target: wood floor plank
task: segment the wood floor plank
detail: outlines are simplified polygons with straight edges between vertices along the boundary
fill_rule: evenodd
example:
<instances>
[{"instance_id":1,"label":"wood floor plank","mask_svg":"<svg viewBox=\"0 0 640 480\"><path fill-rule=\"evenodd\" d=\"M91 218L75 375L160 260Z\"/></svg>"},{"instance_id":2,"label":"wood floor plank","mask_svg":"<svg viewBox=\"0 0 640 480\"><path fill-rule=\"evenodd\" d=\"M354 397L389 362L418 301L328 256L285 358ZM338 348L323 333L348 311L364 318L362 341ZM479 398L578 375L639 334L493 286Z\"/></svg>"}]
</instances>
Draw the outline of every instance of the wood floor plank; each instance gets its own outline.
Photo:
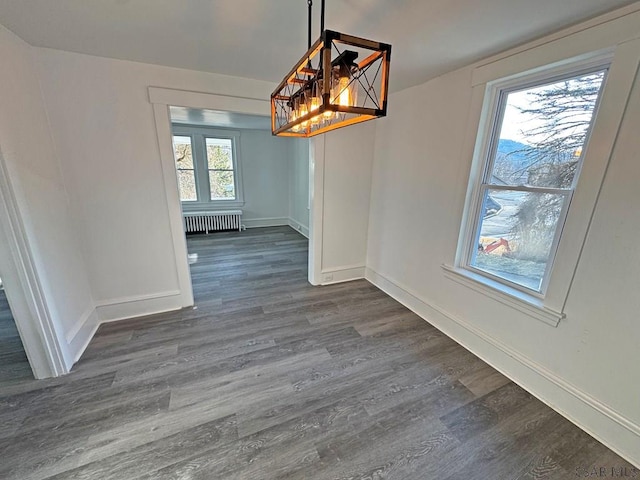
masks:
<instances>
[{"instance_id":1,"label":"wood floor plank","mask_svg":"<svg viewBox=\"0 0 640 480\"><path fill-rule=\"evenodd\" d=\"M0 441L0 449L3 453L3 461L0 467L0 478L46 478L70 467L75 467L84 448L85 443L92 432L114 424L123 425L134 419L143 418L168 409L170 392L165 392L140 398L133 397L128 401L98 411L80 412L76 415L66 417L58 421L51 417L44 427L20 429L16 435Z\"/></svg>"},{"instance_id":2,"label":"wood floor plank","mask_svg":"<svg viewBox=\"0 0 640 480\"><path fill-rule=\"evenodd\" d=\"M631 470L632 466L365 280L313 288L307 281L307 240L289 227L272 227L187 237L189 253L198 255L191 268L196 305L192 308L102 325L71 374L46 381L0 379L0 478L9 480L86 479L166 480L373 479L379 480L575 478L576 469L594 464Z\"/></svg>"},{"instance_id":3,"label":"wood floor plank","mask_svg":"<svg viewBox=\"0 0 640 480\"><path fill-rule=\"evenodd\" d=\"M183 430L175 434L105 458L95 462L89 463L74 469L49 478L59 480L78 480L92 478L98 478L102 480L118 480L126 478L135 478L170 465L183 458L189 458L199 453L204 452L217 448L221 445L231 443L237 439L235 416L226 417Z\"/></svg>"},{"instance_id":4,"label":"wood floor plank","mask_svg":"<svg viewBox=\"0 0 640 480\"><path fill-rule=\"evenodd\" d=\"M33 374L14 320L9 305L4 289L0 286L0 385L19 382L33 378Z\"/></svg>"}]
</instances>

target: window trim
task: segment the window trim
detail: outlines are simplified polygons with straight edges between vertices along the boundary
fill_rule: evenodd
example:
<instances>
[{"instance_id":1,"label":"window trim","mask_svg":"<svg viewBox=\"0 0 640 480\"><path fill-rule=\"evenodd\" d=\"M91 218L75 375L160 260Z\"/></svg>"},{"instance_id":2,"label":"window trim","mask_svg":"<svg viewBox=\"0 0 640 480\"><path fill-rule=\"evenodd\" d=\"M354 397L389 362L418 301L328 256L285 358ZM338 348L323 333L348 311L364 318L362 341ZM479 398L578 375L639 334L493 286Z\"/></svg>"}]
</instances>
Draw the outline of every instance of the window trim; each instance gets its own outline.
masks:
<instances>
[{"instance_id":1,"label":"window trim","mask_svg":"<svg viewBox=\"0 0 640 480\"><path fill-rule=\"evenodd\" d=\"M521 186L501 186L490 184L487 179L495 164L499 138L505 115L507 98L512 93L581 76L604 71L601 89L593 113L592 120L586 135L583 149L586 155L595 122L598 116L601 101L611 66L611 58L607 57L589 61L570 63L562 67L539 71L534 74L523 74L492 82L487 85L487 90L491 89L490 96L492 101L486 110L487 135L482 141L481 160L481 169L473 189L475 200L466 224L461 227L469 230L471 237L466 240L466 248L462 253L457 266L498 283L509 289L517 290L534 298L545 299L560 241L572 199L581 173L585 155L581 155L578 167L570 188L549 188ZM480 214L482 210L484 194L491 189L500 189L512 191L533 191L561 195L565 197L558 221L551 248L549 259L546 265L540 291L534 290L473 266L472 262L477 238L482 225Z\"/></svg>"},{"instance_id":2,"label":"window trim","mask_svg":"<svg viewBox=\"0 0 640 480\"><path fill-rule=\"evenodd\" d=\"M556 327L565 316L564 312L558 311L550 307L545 305L543 299L535 297L527 293L504 284L470 270L444 264L442 266L445 277L510 307L551 326Z\"/></svg>"},{"instance_id":3,"label":"window trim","mask_svg":"<svg viewBox=\"0 0 640 480\"><path fill-rule=\"evenodd\" d=\"M233 207L244 207L244 200L242 176L240 144L240 131L184 124L172 124L172 135L185 136L191 137L196 181L196 190L198 201L180 201L183 211L188 212L193 212L209 210L222 210ZM206 138L230 139L232 143L232 157L236 198L232 200L216 200L210 199L210 185L208 163L206 152Z\"/></svg>"},{"instance_id":4,"label":"window trim","mask_svg":"<svg viewBox=\"0 0 640 480\"><path fill-rule=\"evenodd\" d=\"M548 65L533 63L521 62L522 72L504 77L505 66L500 62L492 66L495 76L486 83L472 83L471 107L465 142L467 152L472 160L457 247L452 264L443 263L442 267L445 277L523 312L534 318L556 326L565 315L564 310L592 220L600 191L634 82L637 69L640 62L640 54L637 48L638 40L610 48L583 54ZM591 70L609 65L609 71L600 98L600 107L592 127L589 145L583 152L584 159L580 178L571 202L557 250L545 297L541 298L494 281L462 267L462 259L474 233L468 226L479 201L477 187L483 174L484 158L493 125L490 121L498 92L508 87L509 83L519 85L522 89L526 79L536 84L556 76L587 69ZM491 78L486 66L480 66L487 78Z\"/></svg>"}]
</instances>

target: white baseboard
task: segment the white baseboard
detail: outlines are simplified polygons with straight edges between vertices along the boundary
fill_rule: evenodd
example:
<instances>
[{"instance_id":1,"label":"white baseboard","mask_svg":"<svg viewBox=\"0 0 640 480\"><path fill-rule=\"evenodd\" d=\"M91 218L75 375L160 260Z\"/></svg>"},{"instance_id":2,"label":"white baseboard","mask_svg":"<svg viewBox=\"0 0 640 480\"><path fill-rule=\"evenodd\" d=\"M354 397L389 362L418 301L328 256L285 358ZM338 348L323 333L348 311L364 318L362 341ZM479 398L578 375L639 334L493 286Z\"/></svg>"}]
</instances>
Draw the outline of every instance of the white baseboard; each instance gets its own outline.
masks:
<instances>
[{"instance_id":1,"label":"white baseboard","mask_svg":"<svg viewBox=\"0 0 640 480\"><path fill-rule=\"evenodd\" d=\"M284 226L289 225L289 219L286 217L273 217L269 218L265 218L251 219L242 218L242 224L247 228L271 227L272 226Z\"/></svg>"},{"instance_id":2,"label":"white baseboard","mask_svg":"<svg viewBox=\"0 0 640 480\"><path fill-rule=\"evenodd\" d=\"M67 334L65 338L67 342L68 356L67 365L68 371L77 362L89 344L96 332L100 322L95 308L91 305L80 317L76 323Z\"/></svg>"},{"instance_id":3,"label":"white baseboard","mask_svg":"<svg viewBox=\"0 0 640 480\"><path fill-rule=\"evenodd\" d=\"M321 274L321 285L327 285L351 281L365 278L365 266L356 265L354 266L345 266L326 269L322 269Z\"/></svg>"},{"instance_id":4,"label":"white baseboard","mask_svg":"<svg viewBox=\"0 0 640 480\"><path fill-rule=\"evenodd\" d=\"M533 395L634 465L640 466L640 426L587 393L581 390L534 361L480 330L468 322L455 316L420 296L401 284L382 275L367 267L364 278L414 312L471 352L515 382Z\"/></svg>"},{"instance_id":5,"label":"white baseboard","mask_svg":"<svg viewBox=\"0 0 640 480\"><path fill-rule=\"evenodd\" d=\"M181 309L182 307L180 291L175 291L161 292L154 294L126 297L98 302L96 308L100 323L127 319Z\"/></svg>"},{"instance_id":6,"label":"white baseboard","mask_svg":"<svg viewBox=\"0 0 640 480\"><path fill-rule=\"evenodd\" d=\"M126 297L97 303L95 308L88 308L66 335L69 355L66 362L68 370L79 360L102 323L123 320L170 311L178 310L182 308L180 291L170 291L156 294Z\"/></svg>"},{"instance_id":7,"label":"white baseboard","mask_svg":"<svg viewBox=\"0 0 640 480\"><path fill-rule=\"evenodd\" d=\"M289 217L288 221L288 225L292 228L300 233L308 239L309 237L309 229L308 227L303 225L299 222Z\"/></svg>"}]
</instances>

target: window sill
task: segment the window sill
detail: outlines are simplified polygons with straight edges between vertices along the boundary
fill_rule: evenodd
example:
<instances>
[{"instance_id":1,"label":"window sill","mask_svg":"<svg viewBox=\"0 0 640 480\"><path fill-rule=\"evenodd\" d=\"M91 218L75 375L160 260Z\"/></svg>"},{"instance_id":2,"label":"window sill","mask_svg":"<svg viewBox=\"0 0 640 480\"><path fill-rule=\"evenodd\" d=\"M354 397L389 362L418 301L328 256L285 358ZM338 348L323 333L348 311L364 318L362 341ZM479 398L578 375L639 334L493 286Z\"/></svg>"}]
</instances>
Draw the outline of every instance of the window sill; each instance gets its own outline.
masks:
<instances>
[{"instance_id":1,"label":"window sill","mask_svg":"<svg viewBox=\"0 0 640 480\"><path fill-rule=\"evenodd\" d=\"M214 201L210 202L182 202L182 208L184 212L193 213L208 211L224 210L230 208L236 208L243 207L245 202L243 201Z\"/></svg>"},{"instance_id":2,"label":"window sill","mask_svg":"<svg viewBox=\"0 0 640 480\"><path fill-rule=\"evenodd\" d=\"M556 311L544 306L543 301L540 299L513 288L507 286L470 271L464 269L443 264L442 268L446 277L462 285L472 289L486 296L515 309L527 315L551 326L557 327L560 321L565 317L564 313Z\"/></svg>"}]
</instances>

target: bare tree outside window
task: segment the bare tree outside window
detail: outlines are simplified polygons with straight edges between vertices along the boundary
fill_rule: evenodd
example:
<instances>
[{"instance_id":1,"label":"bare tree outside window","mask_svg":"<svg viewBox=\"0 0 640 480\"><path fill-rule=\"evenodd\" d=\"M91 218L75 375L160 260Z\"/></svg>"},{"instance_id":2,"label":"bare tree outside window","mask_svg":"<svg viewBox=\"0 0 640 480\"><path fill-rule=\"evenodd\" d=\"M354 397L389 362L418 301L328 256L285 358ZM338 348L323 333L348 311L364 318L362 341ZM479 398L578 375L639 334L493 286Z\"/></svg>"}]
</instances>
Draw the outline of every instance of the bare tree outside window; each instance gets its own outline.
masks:
<instances>
[{"instance_id":1,"label":"bare tree outside window","mask_svg":"<svg viewBox=\"0 0 640 480\"><path fill-rule=\"evenodd\" d=\"M526 168L527 184L543 187L564 188L571 188L578 168L604 76L604 71L595 74L569 80L527 93L529 105L525 107L517 107L520 113L539 121L540 125L528 130L522 130L522 136L529 141L529 147L523 152L530 163ZM517 253L520 258L544 261L544 256L540 247L552 241L551 234L553 221L561 214L562 198L557 196L545 196L529 194L517 212L518 220L512 233L524 248Z\"/></svg>"},{"instance_id":2,"label":"bare tree outside window","mask_svg":"<svg viewBox=\"0 0 640 480\"><path fill-rule=\"evenodd\" d=\"M195 171L193 157L191 137L187 136L173 136L174 155L178 177L178 182L180 197L180 201L196 201L197 199Z\"/></svg>"},{"instance_id":3,"label":"bare tree outside window","mask_svg":"<svg viewBox=\"0 0 640 480\"><path fill-rule=\"evenodd\" d=\"M228 199L235 199L236 196L234 179L232 141L229 139L206 138L206 146L209 176L211 200Z\"/></svg>"},{"instance_id":4,"label":"bare tree outside window","mask_svg":"<svg viewBox=\"0 0 640 480\"><path fill-rule=\"evenodd\" d=\"M477 248L469 265L491 274L539 292L555 255L555 248L579 172L582 156L606 70L590 73L504 94L502 106L504 111L490 165L482 185L483 205L477 240Z\"/></svg>"}]
</instances>

